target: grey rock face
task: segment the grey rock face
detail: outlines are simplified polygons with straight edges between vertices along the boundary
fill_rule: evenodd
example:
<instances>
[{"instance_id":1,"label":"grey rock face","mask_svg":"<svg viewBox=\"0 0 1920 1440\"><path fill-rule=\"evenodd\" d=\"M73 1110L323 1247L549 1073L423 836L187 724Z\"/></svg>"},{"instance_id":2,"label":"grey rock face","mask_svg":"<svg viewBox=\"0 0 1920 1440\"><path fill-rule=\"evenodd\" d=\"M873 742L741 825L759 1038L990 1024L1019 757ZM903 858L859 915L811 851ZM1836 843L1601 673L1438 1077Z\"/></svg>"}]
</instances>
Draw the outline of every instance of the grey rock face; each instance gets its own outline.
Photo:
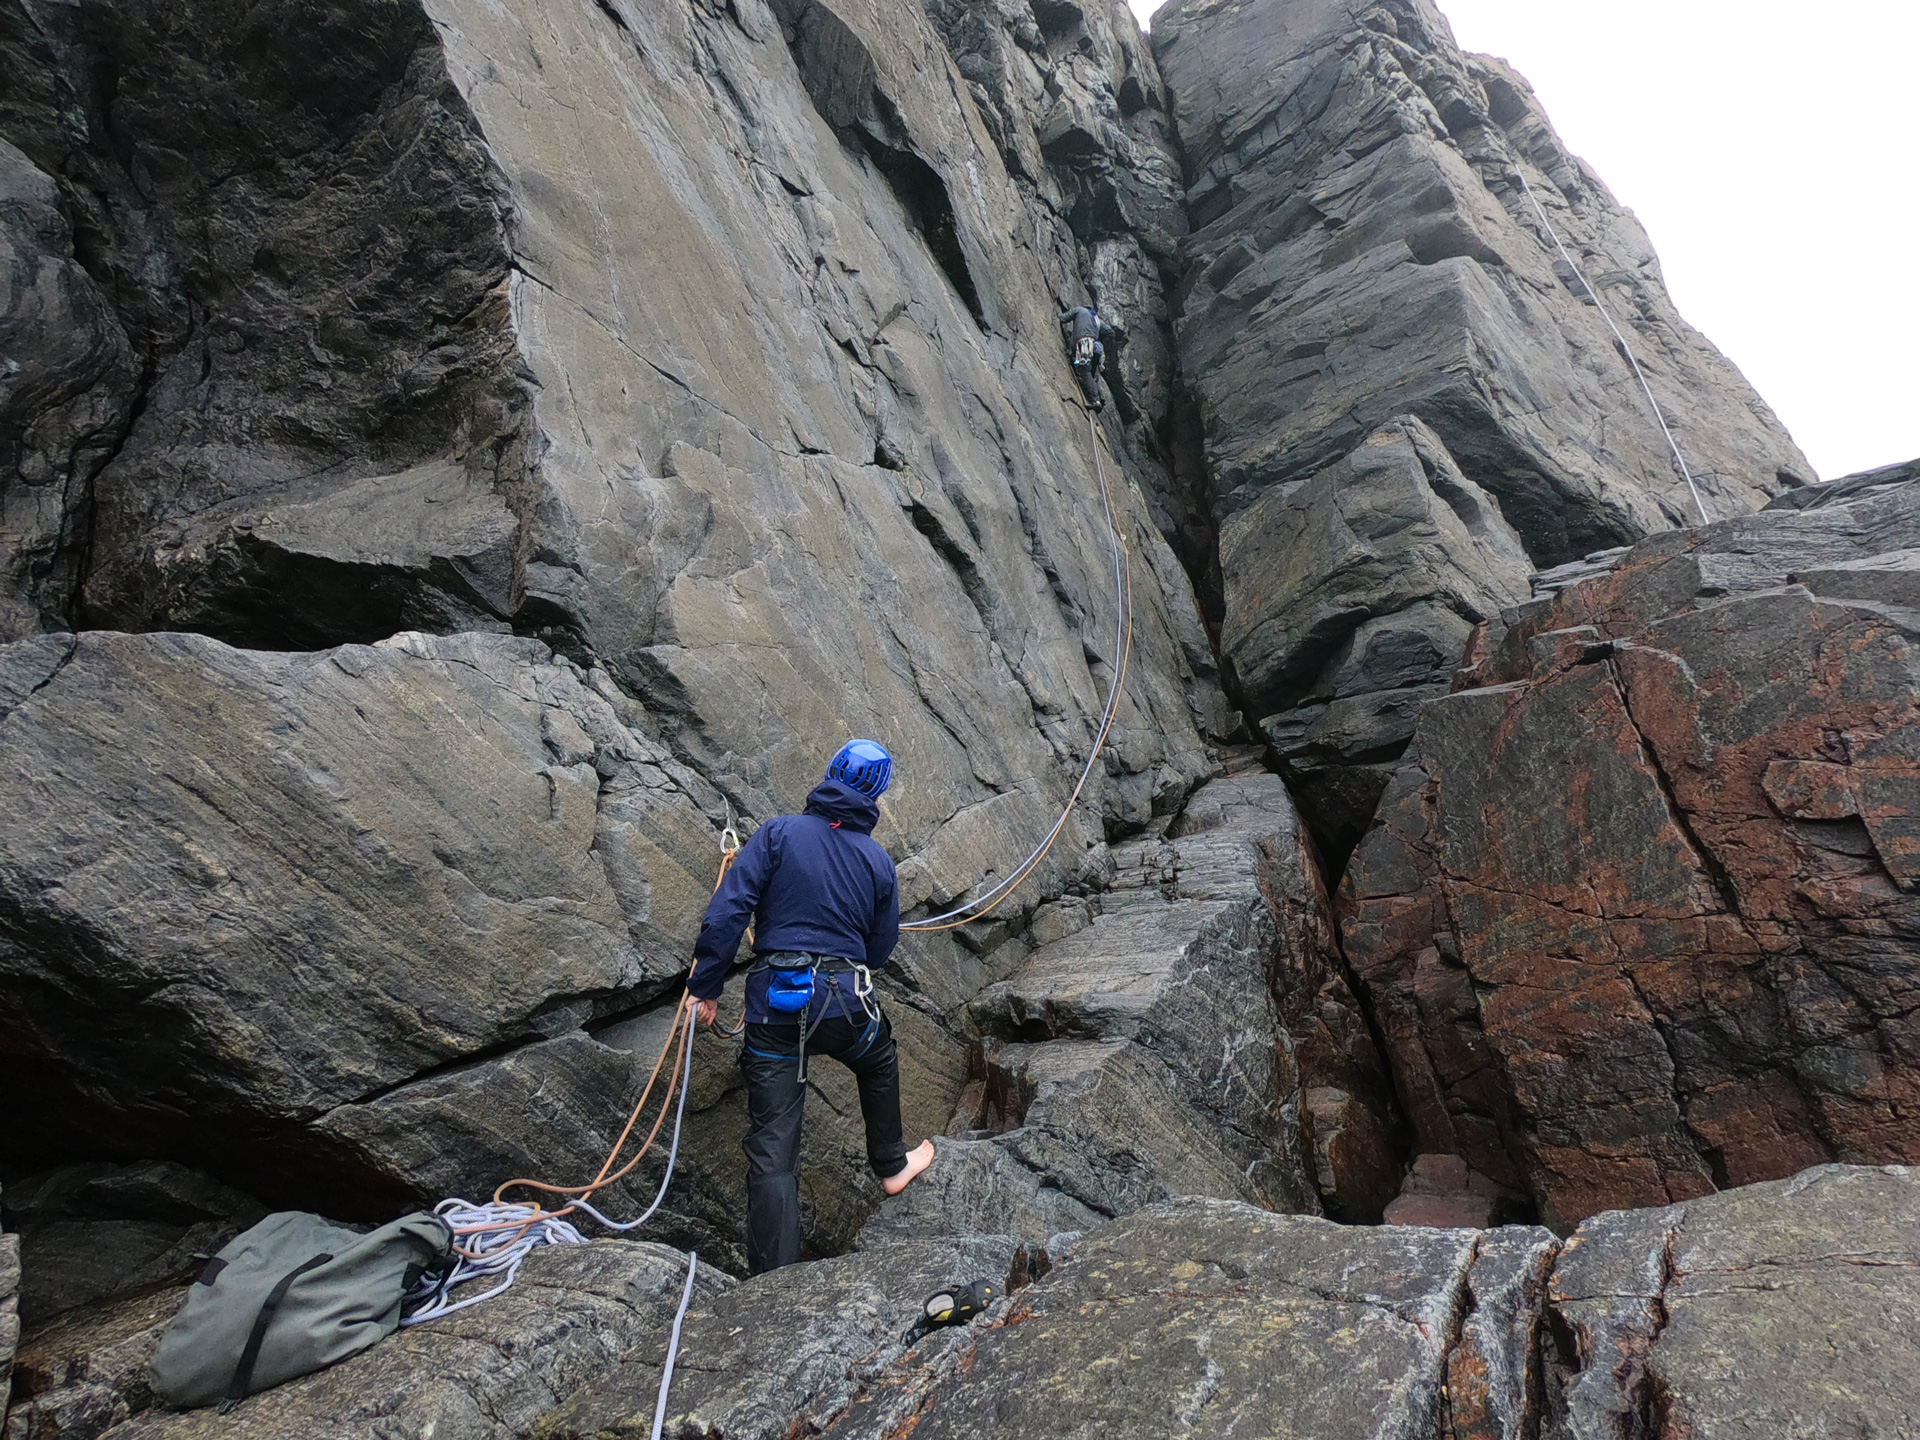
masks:
<instances>
[{"instance_id":1,"label":"grey rock face","mask_svg":"<svg viewBox=\"0 0 1920 1440\"><path fill-rule=\"evenodd\" d=\"M1155 16L1154 49L1173 96L1189 177L1189 267L1177 325L1183 369L1202 400L1216 504L1223 518L1251 506L1268 487L1302 480L1348 453L1391 416L1411 411L1433 428L1468 476L1492 494L1537 561L1548 565L1693 519L1691 502L1654 419L1601 317L1559 258L1513 174L1519 171L1631 340L1715 518L1755 508L1813 475L1802 456L1735 369L1674 312L1645 235L1586 166L1564 151L1525 82L1498 61L1461 54L1439 12L1424 0L1359 7L1342 0L1242 4L1189 0Z\"/></svg>"},{"instance_id":2,"label":"grey rock face","mask_svg":"<svg viewBox=\"0 0 1920 1440\"><path fill-rule=\"evenodd\" d=\"M1451 670L1473 625L1526 598L1531 567L1518 538L1484 491L1464 477L1427 426L1408 416L1380 429L1334 467L1297 486L1273 487L1229 519L1222 533L1221 560L1229 612L1221 643L1233 654L1242 691L1262 709L1423 684Z\"/></svg>"},{"instance_id":3,"label":"grey rock face","mask_svg":"<svg viewBox=\"0 0 1920 1440\"><path fill-rule=\"evenodd\" d=\"M74 258L71 228L61 213L55 183L15 147L0 138L0 336L0 551L6 559L0 582L0 642L70 623L94 478L125 434L136 376L132 351L121 325L98 286Z\"/></svg>"},{"instance_id":4,"label":"grey rock face","mask_svg":"<svg viewBox=\"0 0 1920 1440\"><path fill-rule=\"evenodd\" d=\"M79 1153L196 1157L265 1188L365 1214L605 1152L644 1059L600 1032L645 1016L680 967L713 875L718 827L796 808L833 743L877 733L901 761L883 825L909 905L945 903L1009 864L1052 821L1090 742L1115 665L1115 607L1094 445L1133 556L1134 639L1108 762L1022 907L1063 889L1088 849L1173 810L1210 767L1201 733L1230 726L1186 576L1156 530L1134 441L1087 433L1060 353L1053 313L1101 265L1151 313L1153 268L1106 229L1090 245L1006 161L940 34L921 12L848 4L689 11L671 0L552 15L459 4L261 18L211 0L162 16L100 0L54 10L18 0L0 36L10 88L0 130L56 187L86 271L61 270L60 235L32 231L74 295L93 284L144 358L133 424L95 481L82 620L141 630L171 626L257 647L329 647L306 658L173 638L32 639L8 654L0 684L15 778L3 983L23 1018L0 1065L48 1105L15 1143L29 1165ZM1119 186L1125 147L1158 145L1160 181L1127 190L1128 219L1178 230L1159 89L1141 40L1116 5L1021 51L1125 108L1105 161L1061 163ZM915 1054L911 1123L940 1130L953 1110L964 1004L1006 970L985 935L903 946L896 1016ZM681 1237L728 1246L737 1227L738 1084L703 1056ZM875 1193L835 1117L832 1078L822 1082L814 1245L848 1244ZM347 647L412 628L466 635L402 654ZM1165 345L1132 387L1164 394ZM1007 112L1038 128L1039 99Z\"/></svg>"},{"instance_id":5,"label":"grey rock face","mask_svg":"<svg viewBox=\"0 0 1920 1440\"><path fill-rule=\"evenodd\" d=\"M161 14L137 5L48 6L24 0L9 6L4 65L17 76L0 130L60 184L62 203L87 236L87 265L142 359L134 421L96 481L81 617L93 626L202 629L242 644L311 646L499 619L518 603L520 530L528 510L525 379L504 324L508 267L496 172L445 72L432 26L419 7L261 13L216 1Z\"/></svg>"},{"instance_id":6,"label":"grey rock face","mask_svg":"<svg viewBox=\"0 0 1920 1440\"><path fill-rule=\"evenodd\" d=\"M1388 774L1410 738L1420 701L1444 691L1475 626L1527 598L1531 566L1523 546L1488 495L1463 475L1429 426L1407 415L1378 430L1343 460L1301 484L1275 484L1223 522L1219 552L1227 614L1219 639L1243 698L1251 704L1331 858L1343 860L1369 819Z\"/></svg>"},{"instance_id":7,"label":"grey rock face","mask_svg":"<svg viewBox=\"0 0 1920 1440\"><path fill-rule=\"evenodd\" d=\"M1551 1277L1551 1304L1575 1342L1577 1373L1556 1391L1545 1434L1572 1440L1626 1440L1651 1415L1663 1432L1719 1440L1804 1433L1896 1437L1910 1428L1920 1356L1913 1318L1920 1310L1920 1249L1915 1242L1920 1199L1912 1169L1824 1166L1784 1181L1747 1187L1665 1209L1609 1213L1589 1221L1568 1241Z\"/></svg>"},{"instance_id":8,"label":"grey rock face","mask_svg":"<svg viewBox=\"0 0 1920 1440\"><path fill-rule=\"evenodd\" d=\"M1110 0L1030 6L975 0L945 0L927 6L1034 221L1034 238L1062 306L1093 302L1108 328L1104 381L1114 403L1104 422L1122 441L1154 508L1155 521L1190 573L1203 577L1213 566L1213 528L1204 500L1200 458L1182 434L1191 405L1178 379L1170 320L1169 277L1178 270L1178 243L1187 230L1182 171L1165 85L1130 11Z\"/></svg>"},{"instance_id":9,"label":"grey rock face","mask_svg":"<svg viewBox=\"0 0 1920 1440\"><path fill-rule=\"evenodd\" d=\"M1183 380L1197 398L1220 567L1219 649L1244 704L1275 749L1336 871L1360 836L1411 733L1419 702L1441 691L1476 622L1525 597L1528 574L1698 518L1661 429L1603 315L1561 255L1524 184L1625 331L1716 520L1752 510L1813 478L1810 466L1736 369L1674 311L1646 236L1587 167L1564 151L1523 79L1494 59L1463 55L1430 0L1359 5L1343 0L1188 0L1157 12L1153 38L1185 148L1189 221L1174 323ZM1421 535L1424 485L1407 446L1433 481L1428 516L1452 507L1478 543ZM1357 545L1367 559L1357 568L1337 562Z\"/></svg>"},{"instance_id":10,"label":"grey rock face","mask_svg":"<svg viewBox=\"0 0 1920 1440\"><path fill-rule=\"evenodd\" d=\"M660 991L678 971L712 879L666 862L710 837L712 792L620 717L640 715L604 678L554 659L540 642L495 636L417 637L308 655L237 651L201 637L92 635L23 642L0 653L16 702L0 721L8 749L0 876L14 903L0 948L0 976L18 1003L6 1062L10 1092L27 1102L10 1144L58 1153L84 1134L99 1149L177 1152L284 1187L309 1178L337 1197L354 1180L318 1160L320 1137L352 1133L341 1108L376 1105L412 1079L490 1047L535 1044ZM348 1142L374 1175L396 1180L409 1171Z\"/></svg>"},{"instance_id":11,"label":"grey rock face","mask_svg":"<svg viewBox=\"0 0 1920 1440\"><path fill-rule=\"evenodd\" d=\"M1041 1245L1054 1230L1082 1228L1088 1215L1123 1215L1173 1195L1202 1194L1315 1212L1324 1205L1375 1218L1398 1180L1386 1083L1339 967L1325 901L1300 824L1278 776L1215 780L1197 792L1164 840L1116 845L1091 921L1039 947L1010 978L983 991L967 1012L981 1037L950 1133L969 1142L940 1149L941 1180L881 1205L862 1237L993 1228Z\"/></svg>"},{"instance_id":12,"label":"grey rock face","mask_svg":"<svg viewBox=\"0 0 1920 1440\"><path fill-rule=\"evenodd\" d=\"M825 734L884 732L927 791L895 796L909 851L947 844L929 866L958 888L1004 857L943 826L959 807L982 806L974 825L1025 830L1064 792L1062 759L1090 733L1112 605L1093 463L1051 318L1078 256L1017 242L1005 220L1029 209L925 16L818 4L691 19L673 2L582 12L551 36L542 17L465 6L301 17L270 33L212 0L163 19L99 3L24 21L16 59L35 78L5 126L29 156L65 156L104 239L100 264L128 278L118 303L161 335L139 422L101 480L86 610L94 624L199 629L240 644L308 646L371 640L404 628L539 631L673 718L674 742L756 819L797 801ZM1128 826L1175 802L1201 771L1195 716L1221 717L1206 646L1173 555L1145 526L1132 714L1122 720L1122 769L1095 806ZM136 139L131 157L113 150L92 76L126 70L113 105ZM234 98L218 118L169 106L209 85ZM182 293L191 279L216 300L195 312Z\"/></svg>"}]
</instances>

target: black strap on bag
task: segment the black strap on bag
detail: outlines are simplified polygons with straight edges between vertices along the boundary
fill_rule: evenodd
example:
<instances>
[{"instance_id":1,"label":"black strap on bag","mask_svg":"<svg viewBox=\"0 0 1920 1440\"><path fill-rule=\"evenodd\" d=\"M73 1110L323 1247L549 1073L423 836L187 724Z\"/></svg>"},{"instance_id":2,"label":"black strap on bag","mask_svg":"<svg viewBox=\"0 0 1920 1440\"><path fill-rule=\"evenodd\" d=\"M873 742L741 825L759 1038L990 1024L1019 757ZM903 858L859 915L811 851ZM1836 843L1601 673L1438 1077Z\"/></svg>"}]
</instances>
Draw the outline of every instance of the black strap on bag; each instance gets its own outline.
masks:
<instances>
[{"instance_id":1,"label":"black strap on bag","mask_svg":"<svg viewBox=\"0 0 1920 1440\"><path fill-rule=\"evenodd\" d=\"M229 1413L250 1392L254 1371L266 1334L279 1307L294 1282L301 1276L334 1259L331 1253L322 1253L311 1258L283 1276L276 1284L261 1305L238 1363L226 1397L219 1406L219 1414Z\"/></svg>"}]
</instances>

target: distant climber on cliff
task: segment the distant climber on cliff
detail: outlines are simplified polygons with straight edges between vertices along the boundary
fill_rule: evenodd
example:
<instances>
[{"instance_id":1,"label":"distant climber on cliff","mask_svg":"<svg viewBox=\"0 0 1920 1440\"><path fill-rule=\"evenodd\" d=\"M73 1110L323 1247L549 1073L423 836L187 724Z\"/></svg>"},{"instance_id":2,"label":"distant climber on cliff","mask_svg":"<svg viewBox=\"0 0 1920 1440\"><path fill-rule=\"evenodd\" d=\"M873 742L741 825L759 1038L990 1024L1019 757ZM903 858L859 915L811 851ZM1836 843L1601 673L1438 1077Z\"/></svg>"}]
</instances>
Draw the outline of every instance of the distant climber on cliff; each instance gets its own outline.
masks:
<instances>
[{"instance_id":1,"label":"distant climber on cliff","mask_svg":"<svg viewBox=\"0 0 1920 1440\"><path fill-rule=\"evenodd\" d=\"M1101 320L1096 309L1091 306L1080 306L1059 315L1059 324L1067 335L1071 360L1075 375L1085 395L1088 408L1098 413L1104 409L1105 401L1102 395L1099 376L1105 349L1099 338L1107 328Z\"/></svg>"},{"instance_id":2,"label":"distant climber on cliff","mask_svg":"<svg viewBox=\"0 0 1920 1440\"><path fill-rule=\"evenodd\" d=\"M745 1048L739 1061L748 1085L747 1257L750 1273L758 1274L800 1259L799 1154L808 1055L825 1054L851 1069L858 1083L869 1161L886 1194L897 1194L935 1158L931 1140L909 1151L903 1137L896 1044L873 990L871 970L885 965L900 936L895 864L870 834L880 815L875 802L891 783L892 759L883 746L855 739L836 752L822 781L807 797L804 813L769 819L748 840L707 907L687 985L701 1023L713 1026L726 976L749 921L754 925L754 960L746 978Z\"/></svg>"}]
</instances>

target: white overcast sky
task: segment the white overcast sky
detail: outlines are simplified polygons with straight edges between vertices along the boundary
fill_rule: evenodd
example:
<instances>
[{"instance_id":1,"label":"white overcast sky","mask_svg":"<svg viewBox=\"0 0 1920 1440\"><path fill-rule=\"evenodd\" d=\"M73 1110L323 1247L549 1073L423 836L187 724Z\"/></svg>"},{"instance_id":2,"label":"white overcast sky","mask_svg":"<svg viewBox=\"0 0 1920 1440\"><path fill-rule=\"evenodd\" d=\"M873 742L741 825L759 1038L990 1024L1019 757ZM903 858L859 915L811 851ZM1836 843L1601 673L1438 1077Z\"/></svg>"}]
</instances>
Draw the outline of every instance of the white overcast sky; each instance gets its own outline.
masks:
<instances>
[{"instance_id":1,"label":"white overcast sky","mask_svg":"<svg viewBox=\"0 0 1920 1440\"><path fill-rule=\"evenodd\" d=\"M1503 56L1529 78L1566 145L1587 160L1648 229L1681 312L1737 363L1795 436L1823 479L1920 457L1920 81L1920 0L1438 0L1463 48ZM1156 0L1130 0L1145 26Z\"/></svg>"}]
</instances>

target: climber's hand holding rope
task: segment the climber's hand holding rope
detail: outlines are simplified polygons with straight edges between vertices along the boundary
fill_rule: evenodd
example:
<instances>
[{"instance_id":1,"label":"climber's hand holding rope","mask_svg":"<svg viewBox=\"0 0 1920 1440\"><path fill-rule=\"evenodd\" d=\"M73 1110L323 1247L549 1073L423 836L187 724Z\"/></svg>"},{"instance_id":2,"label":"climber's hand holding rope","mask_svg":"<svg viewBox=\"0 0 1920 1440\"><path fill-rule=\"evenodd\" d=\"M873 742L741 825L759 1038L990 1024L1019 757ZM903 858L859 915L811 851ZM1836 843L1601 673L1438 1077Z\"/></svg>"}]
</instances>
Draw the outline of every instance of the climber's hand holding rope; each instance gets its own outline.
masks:
<instances>
[{"instance_id":1,"label":"climber's hand holding rope","mask_svg":"<svg viewBox=\"0 0 1920 1440\"><path fill-rule=\"evenodd\" d=\"M697 999L694 1004L694 1014L699 1024L708 1028L715 1028L717 1024L717 999Z\"/></svg>"}]
</instances>

